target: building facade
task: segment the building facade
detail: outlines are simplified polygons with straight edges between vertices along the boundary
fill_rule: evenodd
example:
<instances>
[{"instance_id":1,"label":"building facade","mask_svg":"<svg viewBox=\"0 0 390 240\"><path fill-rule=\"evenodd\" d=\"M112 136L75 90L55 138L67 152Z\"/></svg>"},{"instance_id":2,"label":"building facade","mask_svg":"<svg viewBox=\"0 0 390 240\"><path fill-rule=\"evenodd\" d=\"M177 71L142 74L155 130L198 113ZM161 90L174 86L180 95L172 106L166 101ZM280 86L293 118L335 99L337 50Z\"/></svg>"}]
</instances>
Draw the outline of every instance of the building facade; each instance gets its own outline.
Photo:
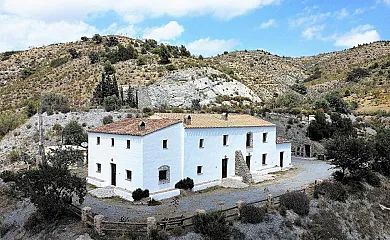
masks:
<instances>
[{"instance_id":1,"label":"building facade","mask_svg":"<svg viewBox=\"0 0 390 240\"><path fill-rule=\"evenodd\" d=\"M193 179L198 190L219 183L222 179L240 176L247 181L251 181L251 176L255 174L262 174L287 168L291 166L291 144L285 140L276 138L276 126L261 119L247 115L237 115L197 114L186 115L182 114L162 114L154 114L150 119L127 119L93 129L89 131L88 182L100 187L112 185L122 190L131 192L137 188L148 189L158 199L176 195L180 192L174 189L174 185L181 179L188 177Z\"/></svg>"}]
</instances>

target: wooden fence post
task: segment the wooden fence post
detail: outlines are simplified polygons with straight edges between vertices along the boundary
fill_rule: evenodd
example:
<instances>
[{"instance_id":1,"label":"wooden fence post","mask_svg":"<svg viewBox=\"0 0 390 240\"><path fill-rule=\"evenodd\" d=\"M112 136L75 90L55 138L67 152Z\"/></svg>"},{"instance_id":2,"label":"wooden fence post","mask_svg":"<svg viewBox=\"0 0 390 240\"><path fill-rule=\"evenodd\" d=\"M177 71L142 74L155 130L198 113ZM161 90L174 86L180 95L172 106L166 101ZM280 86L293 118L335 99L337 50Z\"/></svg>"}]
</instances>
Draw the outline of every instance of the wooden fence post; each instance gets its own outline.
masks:
<instances>
[{"instance_id":1,"label":"wooden fence post","mask_svg":"<svg viewBox=\"0 0 390 240\"><path fill-rule=\"evenodd\" d=\"M94 218L94 229L98 234L99 235L103 235L103 222L104 216L102 215L96 215Z\"/></svg>"},{"instance_id":2,"label":"wooden fence post","mask_svg":"<svg viewBox=\"0 0 390 240\"><path fill-rule=\"evenodd\" d=\"M268 194L267 199L267 203L268 207L272 207L274 202L273 199L273 198L272 194Z\"/></svg>"},{"instance_id":3,"label":"wooden fence post","mask_svg":"<svg viewBox=\"0 0 390 240\"><path fill-rule=\"evenodd\" d=\"M92 211L91 212L91 207L84 207L83 209L82 207L81 214L81 220L83 224L83 225L87 227L88 225L88 216L91 215Z\"/></svg>"},{"instance_id":4,"label":"wooden fence post","mask_svg":"<svg viewBox=\"0 0 390 240\"><path fill-rule=\"evenodd\" d=\"M151 237L152 231L157 230L157 221L155 217L148 217L147 220L147 239L151 239Z\"/></svg>"},{"instance_id":5,"label":"wooden fence post","mask_svg":"<svg viewBox=\"0 0 390 240\"><path fill-rule=\"evenodd\" d=\"M236 205L238 209L238 217L241 217L241 211L243 207L245 204L245 202L241 200L240 200L236 202Z\"/></svg>"}]
</instances>

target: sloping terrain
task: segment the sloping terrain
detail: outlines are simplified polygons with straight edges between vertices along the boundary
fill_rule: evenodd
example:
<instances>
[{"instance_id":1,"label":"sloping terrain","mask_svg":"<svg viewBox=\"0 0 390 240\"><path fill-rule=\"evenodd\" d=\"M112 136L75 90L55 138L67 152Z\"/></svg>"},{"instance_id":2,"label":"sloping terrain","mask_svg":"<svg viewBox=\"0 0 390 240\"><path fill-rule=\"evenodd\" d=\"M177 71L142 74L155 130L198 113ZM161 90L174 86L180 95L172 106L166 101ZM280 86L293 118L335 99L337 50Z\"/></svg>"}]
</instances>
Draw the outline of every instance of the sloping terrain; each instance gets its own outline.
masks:
<instances>
[{"instance_id":1,"label":"sloping terrain","mask_svg":"<svg viewBox=\"0 0 390 240\"><path fill-rule=\"evenodd\" d=\"M130 43L138 52L138 59L131 59L115 63L116 73L119 85L145 86L151 85L156 86L166 81L167 75L193 69L193 78L199 78L199 73L205 67L214 68L214 76L228 82L234 79L244 84L252 90L264 101L268 101L282 93L293 92L292 86L297 83L304 83L308 88L308 97L315 97L332 90L350 90L350 101L358 101L363 109L390 109L387 91L390 85L389 66L390 42L382 41L364 45L343 51L321 54L316 56L295 58L276 56L262 50L233 52L206 59L193 58L187 55L179 55L171 58L172 64L160 64L160 58L155 48L144 49L147 44L143 41L132 39L125 37L115 36L118 42L126 46ZM90 39L81 41L51 45L19 52L7 52L0 55L0 111L19 109L25 106L28 101L37 101L41 92L49 91L61 93L69 97L74 107L88 106L95 87L99 81L103 70L102 65L107 59L108 52L117 50L117 45L108 45L111 36L107 36L99 43ZM346 84L346 74L355 68L367 68L371 74L359 82L350 82ZM96 52L100 58L92 65L89 55ZM78 53L75 58L70 55L71 48Z\"/></svg>"}]
</instances>

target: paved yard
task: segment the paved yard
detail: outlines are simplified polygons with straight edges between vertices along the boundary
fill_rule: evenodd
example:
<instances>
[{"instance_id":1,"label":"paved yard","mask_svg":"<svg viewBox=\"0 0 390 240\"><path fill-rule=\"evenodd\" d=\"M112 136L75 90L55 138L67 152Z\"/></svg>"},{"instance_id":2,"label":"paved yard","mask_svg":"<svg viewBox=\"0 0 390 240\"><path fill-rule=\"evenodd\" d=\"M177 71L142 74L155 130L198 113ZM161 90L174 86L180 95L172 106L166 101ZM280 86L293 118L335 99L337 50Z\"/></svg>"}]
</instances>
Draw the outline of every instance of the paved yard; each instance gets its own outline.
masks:
<instances>
[{"instance_id":1,"label":"paved yard","mask_svg":"<svg viewBox=\"0 0 390 240\"><path fill-rule=\"evenodd\" d=\"M266 198L267 194L264 190L266 187L272 195L278 195L284 193L289 189L299 189L303 186L311 183L320 178L328 178L332 172L331 165L325 162L293 158L292 162L296 169L283 173L274 180L254 185L244 189L218 189L211 191L207 191L203 193L195 193L188 196L181 196L177 208L174 207L170 199L162 201L164 204L157 206L136 206L124 200L116 199L107 199L103 200L94 198L88 195L83 205L91 207L93 212L100 214L111 220L119 221L122 216L128 219L133 219L146 220L146 216L155 216L158 218L183 214L191 214L198 209L210 210L215 209L226 208L234 206L238 200L242 200L249 202Z\"/></svg>"}]
</instances>

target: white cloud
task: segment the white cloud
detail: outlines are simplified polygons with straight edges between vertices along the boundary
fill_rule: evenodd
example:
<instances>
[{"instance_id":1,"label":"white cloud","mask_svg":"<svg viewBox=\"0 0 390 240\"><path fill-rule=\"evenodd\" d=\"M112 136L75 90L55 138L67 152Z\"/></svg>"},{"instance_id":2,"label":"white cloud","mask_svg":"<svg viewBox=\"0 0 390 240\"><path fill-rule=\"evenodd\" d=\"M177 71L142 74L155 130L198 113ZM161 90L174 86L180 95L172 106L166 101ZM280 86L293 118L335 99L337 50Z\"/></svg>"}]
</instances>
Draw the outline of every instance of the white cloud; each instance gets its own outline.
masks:
<instances>
[{"instance_id":1,"label":"white cloud","mask_svg":"<svg viewBox=\"0 0 390 240\"><path fill-rule=\"evenodd\" d=\"M269 19L269 20L260 24L260 28L262 29L266 29L276 25L276 23L275 19Z\"/></svg>"},{"instance_id":2,"label":"white cloud","mask_svg":"<svg viewBox=\"0 0 390 240\"><path fill-rule=\"evenodd\" d=\"M345 8L344 8L340 10L335 12L336 17L339 19L343 19L349 16L349 13L347 9Z\"/></svg>"},{"instance_id":3,"label":"white cloud","mask_svg":"<svg viewBox=\"0 0 390 240\"><path fill-rule=\"evenodd\" d=\"M233 39L226 40L220 39L212 39L209 37L206 38L197 40L192 42L187 45L187 47L191 52L191 53L196 55L211 56L221 53L232 50L235 46L237 46L239 42L237 40Z\"/></svg>"},{"instance_id":4,"label":"white cloud","mask_svg":"<svg viewBox=\"0 0 390 240\"><path fill-rule=\"evenodd\" d=\"M390 5L390 0L383 0L383 3Z\"/></svg>"},{"instance_id":5,"label":"white cloud","mask_svg":"<svg viewBox=\"0 0 390 240\"><path fill-rule=\"evenodd\" d=\"M199 0L195 1L191 0L150 0L146 1L140 0L115 0L117 1L102 0L98 1L94 0L85 0L81 1L77 0L36 0L32 1L20 0L3 0L3 5L0 9L2 9L6 12L22 16L27 16L50 21L62 19L82 20L90 14L98 12L103 12L113 10L131 21L142 19L145 17L153 17L166 15L176 17L186 16L191 14L200 15L210 14L222 19L230 19L247 13L252 10L273 4L278 4L280 0L247 0L243 1L229 0Z\"/></svg>"},{"instance_id":6,"label":"white cloud","mask_svg":"<svg viewBox=\"0 0 390 240\"><path fill-rule=\"evenodd\" d=\"M340 47L351 47L356 46L359 44L368 43L380 40L380 36L376 29L371 25L367 24L365 25L361 25L357 27L352 29L347 33L340 35L334 35L333 37L335 41L334 45Z\"/></svg>"},{"instance_id":7,"label":"white cloud","mask_svg":"<svg viewBox=\"0 0 390 240\"><path fill-rule=\"evenodd\" d=\"M321 39L322 34L320 33L324 30L325 26L323 25L316 25L314 26L306 28L302 33L302 36L306 39L310 40L314 38Z\"/></svg>"},{"instance_id":8,"label":"white cloud","mask_svg":"<svg viewBox=\"0 0 390 240\"><path fill-rule=\"evenodd\" d=\"M325 13L321 13L308 15L299 17L295 19L290 19L289 21L289 25L292 27L298 27L305 24L309 25L313 25L326 19L330 17L332 14L331 12L327 12Z\"/></svg>"},{"instance_id":9,"label":"white cloud","mask_svg":"<svg viewBox=\"0 0 390 240\"><path fill-rule=\"evenodd\" d=\"M181 25L179 25L176 21L172 21L167 24L160 27L153 28L144 30L143 37L145 39L153 39L157 41L166 40L172 40L180 36L184 31L184 27Z\"/></svg>"},{"instance_id":10,"label":"white cloud","mask_svg":"<svg viewBox=\"0 0 390 240\"><path fill-rule=\"evenodd\" d=\"M20 18L16 16L0 15L0 52L13 49L26 49L30 46L40 46L54 43L78 40L82 35L90 36L98 31L96 28L81 21L73 22L58 21L49 23L42 21Z\"/></svg>"}]
</instances>

